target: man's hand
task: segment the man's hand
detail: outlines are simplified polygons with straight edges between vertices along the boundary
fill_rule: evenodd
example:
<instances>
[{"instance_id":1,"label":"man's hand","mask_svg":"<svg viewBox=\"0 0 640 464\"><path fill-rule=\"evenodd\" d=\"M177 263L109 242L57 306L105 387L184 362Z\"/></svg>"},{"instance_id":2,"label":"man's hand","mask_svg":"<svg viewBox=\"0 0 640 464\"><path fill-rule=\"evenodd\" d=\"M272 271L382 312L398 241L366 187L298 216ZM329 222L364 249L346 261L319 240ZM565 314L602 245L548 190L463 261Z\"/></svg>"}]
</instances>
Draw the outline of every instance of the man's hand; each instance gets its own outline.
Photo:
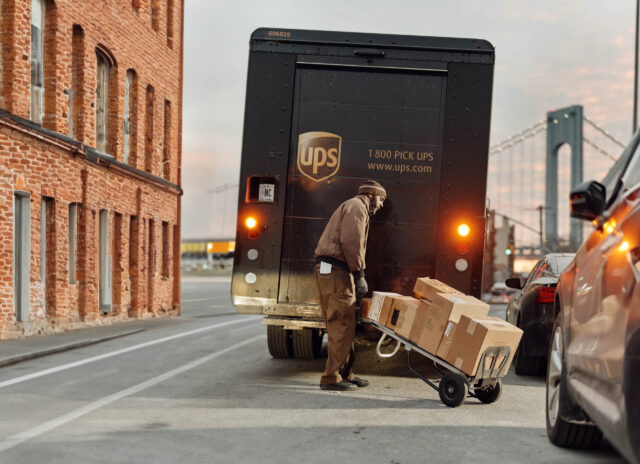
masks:
<instances>
[{"instance_id":1,"label":"man's hand","mask_svg":"<svg viewBox=\"0 0 640 464\"><path fill-rule=\"evenodd\" d=\"M364 274L364 270L362 270L353 272L355 282L356 296L365 296L368 292L368 285L365 278Z\"/></svg>"}]
</instances>

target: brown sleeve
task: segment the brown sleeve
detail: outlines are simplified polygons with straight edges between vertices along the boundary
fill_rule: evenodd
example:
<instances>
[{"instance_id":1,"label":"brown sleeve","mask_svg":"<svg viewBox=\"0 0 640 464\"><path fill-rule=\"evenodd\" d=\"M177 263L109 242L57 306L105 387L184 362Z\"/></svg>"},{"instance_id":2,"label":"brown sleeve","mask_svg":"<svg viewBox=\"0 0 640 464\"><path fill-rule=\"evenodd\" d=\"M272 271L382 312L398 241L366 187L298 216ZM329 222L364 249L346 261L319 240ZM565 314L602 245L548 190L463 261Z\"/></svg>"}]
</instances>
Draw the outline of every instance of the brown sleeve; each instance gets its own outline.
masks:
<instances>
[{"instance_id":1,"label":"brown sleeve","mask_svg":"<svg viewBox=\"0 0 640 464\"><path fill-rule=\"evenodd\" d=\"M344 205L342 216L342 221L340 233L340 239L342 250L349 268L351 272L365 269L366 237L367 226L369 220L368 213L364 204L359 200L355 200Z\"/></svg>"}]
</instances>

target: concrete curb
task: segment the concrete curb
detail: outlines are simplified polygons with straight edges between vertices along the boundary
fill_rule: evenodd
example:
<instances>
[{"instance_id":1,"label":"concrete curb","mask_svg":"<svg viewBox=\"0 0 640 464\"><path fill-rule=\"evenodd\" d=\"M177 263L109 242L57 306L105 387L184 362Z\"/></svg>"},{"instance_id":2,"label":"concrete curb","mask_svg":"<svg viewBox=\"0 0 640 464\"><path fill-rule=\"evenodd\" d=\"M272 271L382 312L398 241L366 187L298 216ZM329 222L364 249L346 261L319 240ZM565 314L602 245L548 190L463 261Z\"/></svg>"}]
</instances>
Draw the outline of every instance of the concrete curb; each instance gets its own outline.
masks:
<instances>
[{"instance_id":1,"label":"concrete curb","mask_svg":"<svg viewBox=\"0 0 640 464\"><path fill-rule=\"evenodd\" d=\"M117 334L96 338L83 340L79 341L32 351L19 355L8 357L4 359L0 358L0 367L2 367L37 358L53 354L71 350L115 339L145 331L145 329L137 329Z\"/></svg>"}]
</instances>

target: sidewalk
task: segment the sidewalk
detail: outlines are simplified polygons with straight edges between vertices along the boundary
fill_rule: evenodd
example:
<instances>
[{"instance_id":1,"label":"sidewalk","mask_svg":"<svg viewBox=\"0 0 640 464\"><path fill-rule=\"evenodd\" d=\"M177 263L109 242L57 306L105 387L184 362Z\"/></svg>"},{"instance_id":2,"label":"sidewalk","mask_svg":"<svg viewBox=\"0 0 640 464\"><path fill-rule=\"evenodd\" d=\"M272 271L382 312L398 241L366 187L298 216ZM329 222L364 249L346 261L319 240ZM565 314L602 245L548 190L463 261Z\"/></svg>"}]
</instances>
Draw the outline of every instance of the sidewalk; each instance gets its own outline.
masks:
<instances>
[{"instance_id":1,"label":"sidewalk","mask_svg":"<svg viewBox=\"0 0 640 464\"><path fill-rule=\"evenodd\" d=\"M47 335L39 335L21 339L0 341L0 367L60 352L90 345L141 332L151 323L160 321L163 319L147 319L97 327L85 328Z\"/></svg>"}]
</instances>

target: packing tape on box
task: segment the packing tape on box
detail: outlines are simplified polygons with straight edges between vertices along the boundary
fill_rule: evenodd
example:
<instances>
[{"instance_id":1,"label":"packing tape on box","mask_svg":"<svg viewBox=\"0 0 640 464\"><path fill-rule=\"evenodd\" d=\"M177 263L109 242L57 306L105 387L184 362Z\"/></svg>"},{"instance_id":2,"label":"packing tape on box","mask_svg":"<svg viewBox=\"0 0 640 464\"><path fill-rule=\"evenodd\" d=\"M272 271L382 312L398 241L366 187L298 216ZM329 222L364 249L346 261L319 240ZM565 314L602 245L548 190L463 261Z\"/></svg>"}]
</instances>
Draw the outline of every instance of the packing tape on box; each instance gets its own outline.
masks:
<instances>
[{"instance_id":1,"label":"packing tape on box","mask_svg":"<svg viewBox=\"0 0 640 464\"><path fill-rule=\"evenodd\" d=\"M446 327L444 335L446 336L450 336L449 335L453 326L453 322L449 322Z\"/></svg>"},{"instance_id":2,"label":"packing tape on box","mask_svg":"<svg viewBox=\"0 0 640 464\"><path fill-rule=\"evenodd\" d=\"M473 336L477 323L476 321L471 320L467 328L467 333L468 331L469 335Z\"/></svg>"},{"instance_id":3,"label":"packing tape on box","mask_svg":"<svg viewBox=\"0 0 640 464\"><path fill-rule=\"evenodd\" d=\"M463 359L459 357L457 357L455 361L454 365L456 368L461 370L461 368L463 364Z\"/></svg>"}]
</instances>

